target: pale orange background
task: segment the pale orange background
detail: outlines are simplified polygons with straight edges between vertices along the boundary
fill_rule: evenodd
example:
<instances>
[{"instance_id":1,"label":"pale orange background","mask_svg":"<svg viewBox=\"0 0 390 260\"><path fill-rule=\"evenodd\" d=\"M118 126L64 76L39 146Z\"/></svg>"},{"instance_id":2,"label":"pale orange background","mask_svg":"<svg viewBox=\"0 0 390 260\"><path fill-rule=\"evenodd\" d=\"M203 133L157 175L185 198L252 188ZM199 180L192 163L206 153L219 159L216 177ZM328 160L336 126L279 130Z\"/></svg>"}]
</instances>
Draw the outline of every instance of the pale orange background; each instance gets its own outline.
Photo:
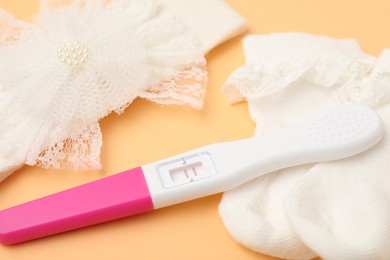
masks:
<instances>
[{"instance_id":1,"label":"pale orange background","mask_svg":"<svg viewBox=\"0 0 390 260\"><path fill-rule=\"evenodd\" d=\"M131 168L214 142L238 139L252 136L255 124L249 118L246 102L230 106L220 91L220 87L233 70L244 63L240 36L211 51L207 56L209 76L209 84L204 108L200 111L179 107L163 106L142 100L137 100L119 117L114 114L102 120L103 143L101 159L104 167L102 171L90 172L68 172L45 170L34 167L24 167L0 184L0 210L18 204ZM251 251L235 242L225 229L217 213L221 194L104 224L9 247L0 245L0 260L45 259L202 259L271 259L271 258ZM327 35L338 38L354 38L359 41L365 51L373 55L378 55L384 47L390 47L390 1L386 0L357 1L343 0L316 1L310 0L244 0L236 1L226 1L249 21L249 33L263 34L276 32L297 31ZM0 0L0 6L22 20L38 12L38 1Z\"/></svg>"}]
</instances>

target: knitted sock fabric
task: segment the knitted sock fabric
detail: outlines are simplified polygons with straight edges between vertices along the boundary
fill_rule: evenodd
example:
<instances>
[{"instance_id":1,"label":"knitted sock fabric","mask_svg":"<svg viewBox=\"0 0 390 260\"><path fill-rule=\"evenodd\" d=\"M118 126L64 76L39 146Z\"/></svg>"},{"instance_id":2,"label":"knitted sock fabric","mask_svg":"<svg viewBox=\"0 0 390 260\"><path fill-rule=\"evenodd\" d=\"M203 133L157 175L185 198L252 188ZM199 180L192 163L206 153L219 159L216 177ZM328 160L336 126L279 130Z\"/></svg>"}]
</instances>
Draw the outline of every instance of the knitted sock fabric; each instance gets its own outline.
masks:
<instances>
[{"instance_id":1,"label":"knitted sock fabric","mask_svg":"<svg viewBox=\"0 0 390 260\"><path fill-rule=\"evenodd\" d=\"M384 245L389 242L386 218L386 202L388 195L384 194L386 166L376 167L380 162L384 163L385 150L376 151L385 141L376 148L364 154L336 162L294 167L263 176L224 194L220 206L220 214L227 229L237 241L256 251L287 259L310 259L317 255L330 259L374 259L379 256L389 257ZM379 113L386 119L386 110L384 106L388 100L386 81L389 85L389 55L385 50L379 60L363 53L356 42L351 40L336 40L329 38L296 33L288 33L262 36L249 36L243 41L247 64L234 71L222 89L233 103L244 99L248 101L251 116L257 124L256 136L299 121L311 114L324 109L349 103L365 104L378 108ZM368 157L376 159L371 164L360 159ZM374 179L368 182L362 180L366 178ZM357 181L360 185L354 185Z\"/></svg>"},{"instance_id":2,"label":"knitted sock fabric","mask_svg":"<svg viewBox=\"0 0 390 260\"><path fill-rule=\"evenodd\" d=\"M390 163L388 159L390 152L390 104L388 104L390 80L390 50L385 50L382 54L370 75L360 83L356 83L354 89L347 87L337 93L341 100L359 101L374 106L384 122L386 132L382 141L372 149L351 158L333 162L318 164L311 168L305 177L291 192L285 201L287 215L293 229L305 243L309 247L325 259L390 259L390 253L390 173Z\"/></svg>"}]
</instances>

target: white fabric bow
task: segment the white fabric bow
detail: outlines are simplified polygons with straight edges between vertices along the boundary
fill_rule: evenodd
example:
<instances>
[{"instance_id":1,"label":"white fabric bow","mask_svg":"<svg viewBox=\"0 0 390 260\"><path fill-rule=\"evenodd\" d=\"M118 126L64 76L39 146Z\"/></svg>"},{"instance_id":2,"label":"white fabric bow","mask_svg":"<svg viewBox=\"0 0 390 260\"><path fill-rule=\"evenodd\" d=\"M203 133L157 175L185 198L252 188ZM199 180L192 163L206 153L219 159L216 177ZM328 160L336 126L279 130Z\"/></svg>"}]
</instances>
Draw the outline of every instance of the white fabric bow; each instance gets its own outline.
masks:
<instances>
[{"instance_id":1,"label":"white fabric bow","mask_svg":"<svg viewBox=\"0 0 390 260\"><path fill-rule=\"evenodd\" d=\"M184 23L157 1L147 0L113 0L109 1L97 0L74 0L67 4L58 4L59 1L41 1L41 10L31 23L16 20L4 11L0 11L0 181L23 164L38 165L46 168L83 169L100 167L99 158L101 143L101 135L98 120L113 111L120 113L138 96L163 104L186 104L199 109L202 105L207 76L203 51L199 46L199 41Z\"/></svg>"}]
</instances>

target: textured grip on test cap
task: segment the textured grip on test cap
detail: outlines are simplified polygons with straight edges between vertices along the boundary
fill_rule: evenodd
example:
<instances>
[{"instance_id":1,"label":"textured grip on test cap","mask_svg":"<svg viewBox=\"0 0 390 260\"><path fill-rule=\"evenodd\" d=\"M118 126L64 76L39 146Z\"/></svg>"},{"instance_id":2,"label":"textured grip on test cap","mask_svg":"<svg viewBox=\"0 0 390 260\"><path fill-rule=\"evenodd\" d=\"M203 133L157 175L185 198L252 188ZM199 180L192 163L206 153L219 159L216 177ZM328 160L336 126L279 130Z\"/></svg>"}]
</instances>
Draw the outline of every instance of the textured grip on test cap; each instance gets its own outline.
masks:
<instances>
[{"instance_id":1,"label":"textured grip on test cap","mask_svg":"<svg viewBox=\"0 0 390 260\"><path fill-rule=\"evenodd\" d=\"M330 111L312 122L312 124L309 130L309 136L315 141L323 143L335 143L350 142L360 138L365 134L369 134L374 130L372 129L380 126L380 122L372 111L364 108L348 107L344 109L336 111Z\"/></svg>"}]
</instances>

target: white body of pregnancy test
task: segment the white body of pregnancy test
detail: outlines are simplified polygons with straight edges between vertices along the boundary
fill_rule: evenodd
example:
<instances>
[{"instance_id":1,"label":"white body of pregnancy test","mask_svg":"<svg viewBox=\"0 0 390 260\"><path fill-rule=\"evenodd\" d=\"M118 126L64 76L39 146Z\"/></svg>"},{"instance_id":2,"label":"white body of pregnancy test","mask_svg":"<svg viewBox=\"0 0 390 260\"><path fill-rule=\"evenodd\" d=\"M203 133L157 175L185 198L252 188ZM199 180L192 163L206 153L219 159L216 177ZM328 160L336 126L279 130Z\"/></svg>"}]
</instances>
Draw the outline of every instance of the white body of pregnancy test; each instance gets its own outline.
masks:
<instances>
[{"instance_id":1,"label":"white body of pregnancy test","mask_svg":"<svg viewBox=\"0 0 390 260\"><path fill-rule=\"evenodd\" d=\"M0 242L4 244L13 244L136 214L229 190L254 178L276 170L296 165L344 158L364 151L376 144L382 137L384 130L379 116L371 109L359 106L347 106L341 108L325 111L312 118L293 126L261 136L237 141L213 144L156 162L145 165L67 190L0 211Z\"/></svg>"}]
</instances>

